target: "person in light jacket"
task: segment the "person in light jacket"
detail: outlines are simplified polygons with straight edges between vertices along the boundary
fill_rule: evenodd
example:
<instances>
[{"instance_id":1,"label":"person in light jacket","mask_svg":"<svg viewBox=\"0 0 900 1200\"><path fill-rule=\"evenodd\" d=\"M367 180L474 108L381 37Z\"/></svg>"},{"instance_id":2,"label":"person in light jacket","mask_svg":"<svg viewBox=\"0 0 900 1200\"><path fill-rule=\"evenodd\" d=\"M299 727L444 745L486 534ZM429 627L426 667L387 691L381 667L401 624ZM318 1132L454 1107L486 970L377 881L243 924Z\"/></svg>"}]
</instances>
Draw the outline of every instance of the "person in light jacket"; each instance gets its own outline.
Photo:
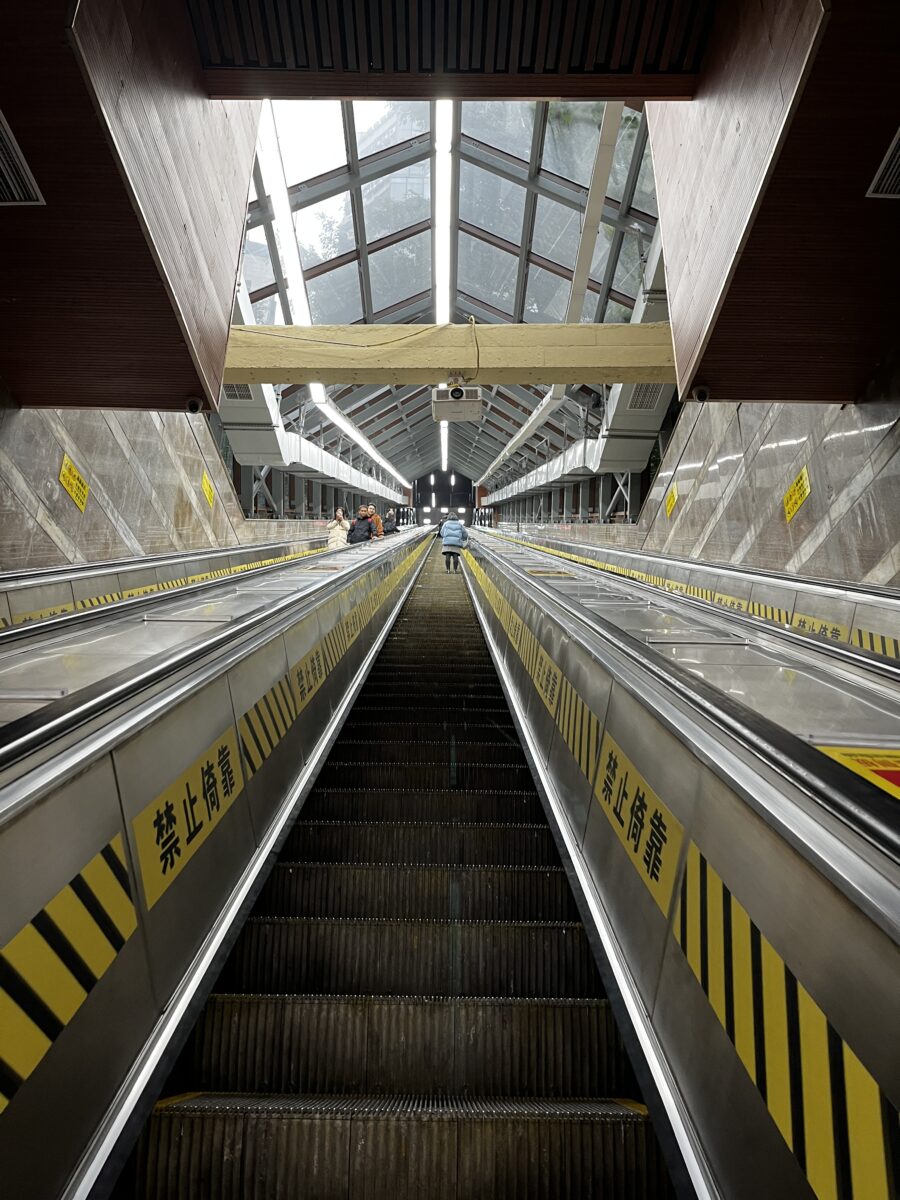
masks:
<instances>
[{"instance_id":1,"label":"person in light jacket","mask_svg":"<svg viewBox=\"0 0 900 1200\"><path fill-rule=\"evenodd\" d=\"M327 550L335 550L347 546L347 537L351 522L346 518L342 507L338 507L335 511L335 517L327 525L328 535Z\"/></svg>"},{"instance_id":2,"label":"person in light jacket","mask_svg":"<svg viewBox=\"0 0 900 1200\"><path fill-rule=\"evenodd\" d=\"M467 531L456 515L451 513L442 523L440 533L443 545L442 552L444 556L447 574L451 572L451 563L455 573L459 572L459 556L461 551L467 544Z\"/></svg>"}]
</instances>

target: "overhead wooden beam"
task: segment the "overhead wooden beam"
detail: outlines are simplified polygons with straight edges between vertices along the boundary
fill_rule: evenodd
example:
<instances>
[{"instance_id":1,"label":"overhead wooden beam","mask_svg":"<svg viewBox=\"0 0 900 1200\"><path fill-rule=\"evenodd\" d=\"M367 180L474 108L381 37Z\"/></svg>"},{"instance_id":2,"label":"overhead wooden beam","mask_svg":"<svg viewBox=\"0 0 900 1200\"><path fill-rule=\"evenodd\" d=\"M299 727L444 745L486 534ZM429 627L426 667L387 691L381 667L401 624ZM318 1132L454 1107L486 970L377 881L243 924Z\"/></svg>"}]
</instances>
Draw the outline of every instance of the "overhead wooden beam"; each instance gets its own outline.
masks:
<instances>
[{"instance_id":1,"label":"overhead wooden beam","mask_svg":"<svg viewBox=\"0 0 900 1200\"><path fill-rule=\"evenodd\" d=\"M400 325L300 326L232 326L225 367L226 383L302 384L316 381L325 384L438 384L454 374L481 384L675 383L676 376L670 324L506 324L419 326Z\"/></svg>"}]
</instances>

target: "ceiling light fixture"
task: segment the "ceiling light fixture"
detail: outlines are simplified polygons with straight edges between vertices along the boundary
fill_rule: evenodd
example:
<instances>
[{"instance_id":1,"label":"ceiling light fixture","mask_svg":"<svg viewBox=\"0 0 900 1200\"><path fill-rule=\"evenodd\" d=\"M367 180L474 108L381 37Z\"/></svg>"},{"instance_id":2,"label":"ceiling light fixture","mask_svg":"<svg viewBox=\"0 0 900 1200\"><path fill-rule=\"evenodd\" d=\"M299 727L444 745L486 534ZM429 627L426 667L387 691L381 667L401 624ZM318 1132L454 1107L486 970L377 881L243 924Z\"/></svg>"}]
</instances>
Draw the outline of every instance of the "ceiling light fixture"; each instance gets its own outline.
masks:
<instances>
[{"instance_id":1,"label":"ceiling light fixture","mask_svg":"<svg viewBox=\"0 0 900 1200\"><path fill-rule=\"evenodd\" d=\"M396 479L404 488L411 489L413 485L401 475L387 459L383 457L373 444L359 429L327 396L324 386L320 383L310 383L308 386L311 399L321 413L365 451L368 456Z\"/></svg>"},{"instance_id":2,"label":"ceiling light fixture","mask_svg":"<svg viewBox=\"0 0 900 1200\"><path fill-rule=\"evenodd\" d=\"M448 468L448 421L440 421L441 466L442 472L446 472Z\"/></svg>"},{"instance_id":3,"label":"ceiling light fixture","mask_svg":"<svg viewBox=\"0 0 900 1200\"><path fill-rule=\"evenodd\" d=\"M435 107L434 156L433 184L435 191L434 222L435 272L433 283L435 307L435 320L438 325L450 323L451 229L451 202L453 115L453 100L437 100Z\"/></svg>"}]
</instances>

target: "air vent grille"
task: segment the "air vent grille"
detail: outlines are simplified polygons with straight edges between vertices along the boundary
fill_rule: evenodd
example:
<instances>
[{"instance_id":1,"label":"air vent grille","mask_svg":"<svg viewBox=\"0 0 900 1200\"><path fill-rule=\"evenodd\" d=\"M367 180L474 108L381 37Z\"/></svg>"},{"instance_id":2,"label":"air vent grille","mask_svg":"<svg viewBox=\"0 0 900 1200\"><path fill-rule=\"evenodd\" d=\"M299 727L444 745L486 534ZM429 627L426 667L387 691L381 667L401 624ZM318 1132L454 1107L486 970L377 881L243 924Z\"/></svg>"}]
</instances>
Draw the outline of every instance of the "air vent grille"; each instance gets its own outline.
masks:
<instances>
[{"instance_id":1,"label":"air vent grille","mask_svg":"<svg viewBox=\"0 0 900 1200\"><path fill-rule=\"evenodd\" d=\"M0 206L27 205L43 205L44 201L18 145L2 113L0 113Z\"/></svg>"},{"instance_id":2,"label":"air vent grille","mask_svg":"<svg viewBox=\"0 0 900 1200\"><path fill-rule=\"evenodd\" d=\"M866 195L871 198L900 198L900 128L891 145Z\"/></svg>"},{"instance_id":3,"label":"air vent grille","mask_svg":"<svg viewBox=\"0 0 900 1200\"><path fill-rule=\"evenodd\" d=\"M658 384L639 384L635 386L627 405L627 410L642 410L647 411L655 409L663 393L663 386Z\"/></svg>"},{"instance_id":4,"label":"air vent grille","mask_svg":"<svg viewBox=\"0 0 900 1200\"><path fill-rule=\"evenodd\" d=\"M226 384L224 387L224 393L226 400L251 402L253 398L250 386L246 384Z\"/></svg>"}]
</instances>

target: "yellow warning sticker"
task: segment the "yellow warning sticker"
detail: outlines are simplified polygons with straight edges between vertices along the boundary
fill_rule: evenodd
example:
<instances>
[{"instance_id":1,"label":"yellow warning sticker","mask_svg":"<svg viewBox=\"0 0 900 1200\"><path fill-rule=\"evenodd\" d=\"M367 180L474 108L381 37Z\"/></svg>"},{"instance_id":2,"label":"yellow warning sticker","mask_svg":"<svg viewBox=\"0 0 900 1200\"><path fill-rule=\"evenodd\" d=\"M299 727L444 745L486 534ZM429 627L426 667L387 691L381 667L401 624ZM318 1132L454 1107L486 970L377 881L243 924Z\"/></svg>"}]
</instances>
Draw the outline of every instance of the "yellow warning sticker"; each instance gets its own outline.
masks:
<instances>
[{"instance_id":1,"label":"yellow warning sticker","mask_svg":"<svg viewBox=\"0 0 900 1200\"><path fill-rule=\"evenodd\" d=\"M215 493L211 479L204 468L201 481L201 488L210 508L214 506Z\"/></svg>"},{"instance_id":2,"label":"yellow warning sticker","mask_svg":"<svg viewBox=\"0 0 900 1200\"><path fill-rule=\"evenodd\" d=\"M818 745L818 749L868 781L896 798L900 799L900 748L879 748Z\"/></svg>"},{"instance_id":3,"label":"yellow warning sticker","mask_svg":"<svg viewBox=\"0 0 900 1200\"><path fill-rule=\"evenodd\" d=\"M74 611L74 604L66 602L47 608L12 615L12 621L14 625L45 619Z\"/></svg>"},{"instance_id":4,"label":"yellow warning sticker","mask_svg":"<svg viewBox=\"0 0 900 1200\"><path fill-rule=\"evenodd\" d=\"M64 489L79 509L84 513L90 489L87 482L68 455L64 453L58 478Z\"/></svg>"},{"instance_id":5,"label":"yellow warning sticker","mask_svg":"<svg viewBox=\"0 0 900 1200\"><path fill-rule=\"evenodd\" d=\"M678 491L676 482L673 481L667 493L665 501L665 508L667 519L670 518L678 499Z\"/></svg>"},{"instance_id":6,"label":"yellow warning sticker","mask_svg":"<svg viewBox=\"0 0 900 1200\"><path fill-rule=\"evenodd\" d=\"M683 826L660 799L609 733L605 733L602 741L599 767L594 788L594 793L619 840L628 853L633 865L663 913L667 915L675 883L683 836Z\"/></svg>"},{"instance_id":7,"label":"yellow warning sticker","mask_svg":"<svg viewBox=\"0 0 900 1200\"><path fill-rule=\"evenodd\" d=\"M799 509L811 493L811 485L808 470L805 465L785 493L783 499L783 503L786 520L790 522L796 514Z\"/></svg>"},{"instance_id":8,"label":"yellow warning sticker","mask_svg":"<svg viewBox=\"0 0 900 1200\"><path fill-rule=\"evenodd\" d=\"M849 642L850 632L848 627L839 623L801 613L795 612L791 621L792 628L801 633L823 637L836 641Z\"/></svg>"},{"instance_id":9,"label":"yellow warning sticker","mask_svg":"<svg viewBox=\"0 0 900 1200\"><path fill-rule=\"evenodd\" d=\"M149 910L156 903L220 823L243 788L244 784L235 731L230 726L181 776L144 808L132 822L146 904Z\"/></svg>"}]
</instances>

